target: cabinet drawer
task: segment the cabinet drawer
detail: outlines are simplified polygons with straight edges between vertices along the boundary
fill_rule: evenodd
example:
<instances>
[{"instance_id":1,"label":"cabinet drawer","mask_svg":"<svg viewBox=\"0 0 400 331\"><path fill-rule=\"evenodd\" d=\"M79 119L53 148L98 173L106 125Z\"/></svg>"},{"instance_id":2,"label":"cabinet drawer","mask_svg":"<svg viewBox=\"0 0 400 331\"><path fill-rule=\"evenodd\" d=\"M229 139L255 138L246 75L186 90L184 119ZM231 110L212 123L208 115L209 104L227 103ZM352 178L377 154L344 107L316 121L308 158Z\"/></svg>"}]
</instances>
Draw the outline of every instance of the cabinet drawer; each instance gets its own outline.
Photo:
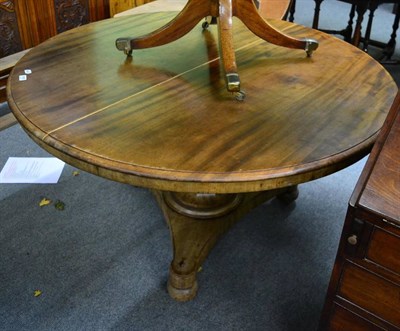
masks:
<instances>
[{"instance_id":1,"label":"cabinet drawer","mask_svg":"<svg viewBox=\"0 0 400 331\"><path fill-rule=\"evenodd\" d=\"M388 281L385 279L355 265L348 263L346 263L343 270L338 291L338 295L367 311L400 328L400 286Z\"/></svg>"},{"instance_id":2,"label":"cabinet drawer","mask_svg":"<svg viewBox=\"0 0 400 331\"><path fill-rule=\"evenodd\" d=\"M370 243L366 254L366 258L373 262L386 268L395 273L400 275L400 237L384 230L379 228L375 227L371 237Z\"/></svg>"},{"instance_id":3,"label":"cabinet drawer","mask_svg":"<svg viewBox=\"0 0 400 331\"><path fill-rule=\"evenodd\" d=\"M378 331L385 330L368 321L355 314L340 306L336 304L334 304L330 320L329 328L326 330L333 331L341 331L345 330L358 331Z\"/></svg>"}]
</instances>

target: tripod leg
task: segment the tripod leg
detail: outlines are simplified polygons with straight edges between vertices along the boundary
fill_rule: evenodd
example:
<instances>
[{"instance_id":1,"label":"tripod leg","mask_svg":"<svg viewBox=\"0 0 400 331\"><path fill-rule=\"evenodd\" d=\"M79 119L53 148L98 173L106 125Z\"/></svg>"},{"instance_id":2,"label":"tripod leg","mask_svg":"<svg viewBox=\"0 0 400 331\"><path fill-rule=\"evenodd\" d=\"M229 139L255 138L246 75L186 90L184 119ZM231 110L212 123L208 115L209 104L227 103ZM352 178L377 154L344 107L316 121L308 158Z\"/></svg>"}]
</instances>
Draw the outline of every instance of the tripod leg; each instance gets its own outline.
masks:
<instances>
[{"instance_id":1,"label":"tripod leg","mask_svg":"<svg viewBox=\"0 0 400 331\"><path fill-rule=\"evenodd\" d=\"M309 57L315 49L316 50L318 46L318 42L312 39L297 39L289 36L279 31L272 26L260 16L252 0L236 0L237 2L233 14L239 18L254 34L267 41L276 45L290 48L303 49L306 51Z\"/></svg>"},{"instance_id":2,"label":"tripod leg","mask_svg":"<svg viewBox=\"0 0 400 331\"><path fill-rule=\"evenodd\" d=\"M189 0L187 4L179 14L171 21L162 27L146 35L135 38L118 38L116 41L116 46L118 50L124 51L127 55L131 55L132 49L137 49L148 48L167 44L180 38L192 30L195 25L203 18L211 14L211 6L209 1L199 0Z\"/></svg>"}]
</instances>

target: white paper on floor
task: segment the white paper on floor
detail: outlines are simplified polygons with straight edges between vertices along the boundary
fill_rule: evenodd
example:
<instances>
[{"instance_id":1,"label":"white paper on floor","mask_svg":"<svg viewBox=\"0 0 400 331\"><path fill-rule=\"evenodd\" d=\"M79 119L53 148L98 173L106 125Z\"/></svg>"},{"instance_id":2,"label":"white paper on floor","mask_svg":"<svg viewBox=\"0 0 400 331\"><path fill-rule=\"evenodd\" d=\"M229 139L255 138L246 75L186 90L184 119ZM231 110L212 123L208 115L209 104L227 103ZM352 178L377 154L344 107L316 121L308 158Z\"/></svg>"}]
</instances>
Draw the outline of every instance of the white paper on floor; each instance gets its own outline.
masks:
<instances>
[{"instance_id":1,"label":"white paper on floor","mask_svg":"<svg viewBox=\"0 0 400 331\"><path fill-rule=\"evenodd\" d=\"M54 184L58 182L65 164L64 162L56 158L52 157L37 158L33 157L9 157L0 174L0 183L26 183L49 184Z\"/></svg>"}]
</instances>

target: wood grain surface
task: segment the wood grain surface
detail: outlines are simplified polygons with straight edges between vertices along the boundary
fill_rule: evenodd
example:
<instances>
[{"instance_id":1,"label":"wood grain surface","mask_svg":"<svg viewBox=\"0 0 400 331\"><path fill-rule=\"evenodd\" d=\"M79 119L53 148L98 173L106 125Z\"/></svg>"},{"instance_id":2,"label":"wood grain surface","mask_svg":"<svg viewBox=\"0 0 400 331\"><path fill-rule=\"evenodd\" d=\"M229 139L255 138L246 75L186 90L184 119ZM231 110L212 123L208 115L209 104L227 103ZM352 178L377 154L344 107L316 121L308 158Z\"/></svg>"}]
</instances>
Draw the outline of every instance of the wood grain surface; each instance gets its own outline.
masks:
<instances>
[{"instance_id":1,"label":"wood grain surface","mask_svg":"<svg viewBox=\"0 0 400 331\"><path fill-rule=\"evenodd\" d=\"M361 50L331 36L283 21L270 21L276 28L293 37L310 37L319 41L320 47L311 58L306 57L305 52L272 45L255 36L236 18L233 23L236 58L243 89L248 97L241 103L226 91L218 54L217 31L213 26L203 33L200 25L183 38L165 46L135 51L131 60L115 49L114 40L119 37L148 33L170 21L174 14L162 13L116 18L87 25L59 35L30 51L15 67L8 84L8 98L14 114L31 137L48 151L71 164L98 175L126 183L169 191L226 193L258 191L290 186L326 175L352 164L368 152L383 122L397 91L396 84L381 66ZM33 70L26 81L20 82L17 77L27 68Z\"/></svg>"},{"instance_id":2,"label":"wood grain surface","mask_svg":"<svg viewBox=\"0 0 400 331\"><path fill-rule=\"evenodd\" d=\"M396 110L390 131L386 139L381 142L384 145L374 165L374 171L369 174L369 179L363 188L361 197L358 202L360 206L384 217L388 221L392 222L400 226L400 139L400 113L399 109L400 97L398 97L396 105Z\"/></svg>"},{"instance_id":3,"label":"wood grain surface","mask_svg":"<svg viewBox=\"0 0 400 331\"><path fill-rule=\"evenodd\" d=\"M111 16L117 17L140 14L143 13L161 12L168 11L181 11L184 7L188 1L182 0L155 0L136 7L128 9L125 6L125 10L114 15L114 11L110 8ZM290 0L260 0L258 10L262 17L267 18L282 19L289 9L291 2Z\"/></svg>"}]
</instances>

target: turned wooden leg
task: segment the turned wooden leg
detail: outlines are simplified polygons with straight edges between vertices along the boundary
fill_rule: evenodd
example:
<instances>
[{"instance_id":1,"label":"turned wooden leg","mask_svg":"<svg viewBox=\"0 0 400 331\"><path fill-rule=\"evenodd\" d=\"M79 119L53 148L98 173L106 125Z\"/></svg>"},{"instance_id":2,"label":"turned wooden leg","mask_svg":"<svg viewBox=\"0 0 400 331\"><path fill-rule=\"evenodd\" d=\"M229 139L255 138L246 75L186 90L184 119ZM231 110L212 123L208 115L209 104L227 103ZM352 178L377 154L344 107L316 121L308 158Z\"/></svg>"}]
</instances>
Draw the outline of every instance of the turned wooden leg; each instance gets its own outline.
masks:
<instances>
[{"instance_id":1,"label":"turned wooden leg","mask_svg":"<svg viewBox=\"0 0 400 331\"><path fill-rule=\"evenodd\" d=\"M279 46L298 49L304 49L309 57L312 53L312 52L318 48L318 42L312 39L299 39L291 37L274 28L265 20L260 16L252 0L235 0L241 5L235 4L233 14L243 21L249 30L259 37L269 42Z\"/></svg>"},{"instance_id":2,"label":"turned wooden leg","mask_svg":"<svg viewBox=\"0 0 400 331\"><path fill-rule=\"evenodd\" d=\"M389 41L385 47L383 51L384 59L389 61L394 53L396 45L396 36L399 25L400 17L400 5L396 5L396 12L395 17L392 28L392 33Z\"/></svg>"},{"instance_id":3,"label":"turned wooden leg","mask_svg":"<svg viewBox=\"0 0 400 331\"><path fill-rule=\"evenodd\" d=\"M211 85L215 88L220 88L220 79L221 75L219 62L214 61L219 57L219 52L218 48L219 44L212 34L206 27L203 32L204 39L206 43L208 59L209 61L209 67L208 65L210 81Z\"/></svg>"},{"instance_id":4,"label":"turned wooden leg","mask_svg":"<svg viewBox=\"0 0 400 331\"><path fill-rule=\"evenodd\" d=\"M239 76L237 72L237 66L235 56L235 52L233 44L232 19L232 0L220 0L220 9L218 21L219 41L221 57L221 60L224 68L226 81L227 90L231 92L240 92L240 81Z\"/></svg>"},{"instance_id":5,"label":"turned wooden leg","mask_svg":"<svg viewBox=\"0 0 400 331\"><path fill-rule=\"evenodd\" d=\"M296 0L292 0L289 7L289 11L284 17L285 21L286 20L288 15L289 15L288 20L290 22L294 22L294 16L296 8Z\"/></svg>"},{"instance_id":6,"label":"turned wooden leg","mask_svg":"<svg viewBox=\"0 0 400 331\"><path fill-rule=\"evenodd\" d=\"M366 30L364 38L363 46L363 50L366 52L368 52L369 45L372 27L373 22L374 14L378 6L378 4L376 3L371 3L369 8L369 12L370 12Z\"/></svg>"},{"instance_id":7,"label":"turned wooden leg","mask_svg":"<svg viewBox=\"0 0 400 331\"><path fill-rule=\"evenodd\" d=\"M164 192L158 191L154 192L167 220L170 229L173 247L173 259L169 268L168 291L171 297L178 301L188 301L195 297L198 287L196 275L200 267L219 238L235 223L250 210L260 204L284 192L288 189L278 189L264 192L236 194L209 194Z\"/></svg>"},{"instance_id":8,"label":"turned wooden leg","mask_svg":"<svg viewBox=\"0 0 400 331\"><path fill-rule=\"evenodd\" d=\"M318 29L319 27L319 17L321 4L323 0L315 0L315 5L313 21L312 26L313 29Z\"/></svg>"},{"instance_id":9,"label":"turned wooden leg","mask_svg":"<svg viewBox=\"0 0 400 331\"><path fill-rule=\"evenodd\" d=\"M360 43L361 39L362 22L364 17L364 15L367 9L366 5L362 4L364 5L356 5L357 19L353 37L352 44L358 47Z\"/></svg>"},{"instance_id":10,"label":"turned wooden leg","mask_svg":"<svg viewBox=\"0 0 400 331\"><path fill-rule=\"evenodd\" d=\"M128 55L130 55L133 49L141 49L164 45L176 40L182 37L193 29L200 20L214 12L210 1L198 0L189 0L185 7L182 10L174 19L167 24L151 33L146 35L134 38L118 38L116 41L116 45L117 49L123 51Z\"/></svg>"},{"instance_id":11,"label":"turned wooden leg","mask_svg":"<svg viewBox=\"0 0 400 331\"><path fill-rule=\"evenodd\" d=\"M349 15L349 20L347 26L343 32L344 39L345 41L350 43L351 41L352 34L353 30L353 20L355 16L356 6L352 4L351 9Z\"/></svg>"}]
</instances>

